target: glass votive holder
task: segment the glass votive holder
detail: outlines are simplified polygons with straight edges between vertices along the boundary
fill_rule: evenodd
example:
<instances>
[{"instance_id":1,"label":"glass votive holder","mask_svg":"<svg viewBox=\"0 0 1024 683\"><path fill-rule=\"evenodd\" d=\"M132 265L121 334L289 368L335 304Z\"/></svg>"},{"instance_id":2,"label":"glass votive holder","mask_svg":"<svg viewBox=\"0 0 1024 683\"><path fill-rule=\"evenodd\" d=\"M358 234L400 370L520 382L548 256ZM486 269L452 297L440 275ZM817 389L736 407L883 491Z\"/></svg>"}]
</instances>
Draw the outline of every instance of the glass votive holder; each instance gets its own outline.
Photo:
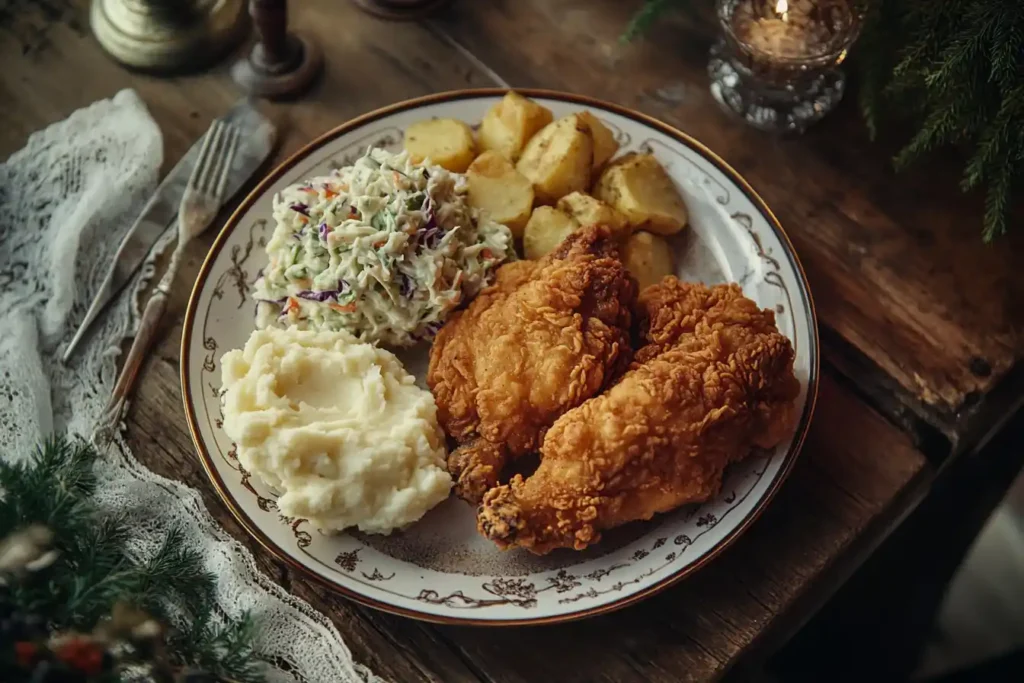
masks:
<instances>
[{"instance_id":1,"label":"glass votive holder","mask_svg":"<svg viewBox=\"0 0 1024 683\"><path fill-rule=\"evenodd\" d=\"M712 49L708 66L712 94L723 107L755 128L778 133L799 133L822 118L840 102L845 88L845 76L839 68L859 33L864 20L866 0L717 0L716 11L723 35Z\"/></svg>"}]
</instances>

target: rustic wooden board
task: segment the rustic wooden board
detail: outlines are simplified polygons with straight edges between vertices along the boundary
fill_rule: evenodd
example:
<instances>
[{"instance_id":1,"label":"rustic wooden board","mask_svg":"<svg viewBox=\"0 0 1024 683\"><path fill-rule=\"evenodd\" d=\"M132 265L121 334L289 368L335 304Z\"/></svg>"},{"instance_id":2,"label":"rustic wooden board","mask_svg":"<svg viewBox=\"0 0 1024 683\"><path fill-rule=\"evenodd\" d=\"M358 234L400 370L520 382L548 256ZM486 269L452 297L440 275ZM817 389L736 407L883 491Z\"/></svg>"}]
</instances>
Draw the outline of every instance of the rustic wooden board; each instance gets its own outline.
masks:
<instances>
[{"instance_id":1,"label":"rustic wooden board","mask_svg":"<svg viewBox=\"0 0 1024 683\"><path fill-rule=\"evenodd\" d=\"M706 570L659 596L626 611L576 624L532 629L492 630L433 626L360 608L275 562L245 535L209 487L186 430L178 383L179 339L188 287L212 239L211 233L190 248L162 339L143 371L128 420L127 441L141 461L155 471L198 487L214 517L252 550L260 566L277 581L332 617L358 660L395 681L536 681L559 677L569 681L672 681L712 679L775 634L790 632L829 591L820 589L848 569L849 548L868 536L881 535L929 481L929 468L908 437L865 405L826 371L817 416L803 457L777 499L745 537ZM354 115L394 101L434 91L491 84L487 71L447 42L438 26L394 25L367 19L344 2L293 2L293 24L317 36L326 53L327 78L299 103L267 107L286 124L278 159L321 132ZM216 115L227 109L239 95L222 70L169 80L130 74L108 61L88 36L60 22L48 28L49 46L22 56L19 42L0 34L0 62L16 66L0 71L0 156L18 149L31 132L123 87L136 87L165 133L165 167L176 161ZM577 82L574 75L586 66L584 50L604 55L600 35L610 35L624 13L609 4L569 2L549 15L540 2L496 2L493 16L467 2L457 8L467 28L456 33L450 17L443 27L466 42L502 41L502 48L473 45L518 85L540 85L601 94L598 71ZM734 151L741 169L743 142L756 140L744 129L715 120L701 86L680 84L681 66L654 65L649 73L608 72L608 87L633 88L631 98L615 98L650 111L705 118L694 131L714 146ZM564 73L512 49L517 41L530 50L531 41L551 59L566 59ZM578 54L561 45L554 19L579 23L572 31ZM618 69L623 62L611 51L590 66L595 69ZM688 61L697 65L705 48L693 45ZM596 21L589 10L592 4L610 17ZM746 159L755 172L767 173L761 162ZM552 39L538 43L535 34L548 30ZM820 170L810 146L803 154ZM802 156L784 162L797 167ZM791 154L780 146L779 158Z\"/></svg>"},{"instance_id":2,"label":"rustic wooden board","mask_svg":"<svg viewBox=\"0 0 1024 683\"><path fill-rule=\"evenodd\" d=\"M879 395L896 388L916 413L954 439L968 430L967 408L975 408L1020 359L1024 349L1024 281L1016 268L1024 248L1024 230L990 247L980 243L981 198L960 196L955 159L935 159L913 172L896 176L890 166L891 145L871 143L851 101L801 139L776 139L735 123L719 110L707 89L706 58L714 28L709 22L680 18L662 23L640 44L621 45L618 38L639 1L615 0L498 0L457 3L433 24L474 54L514 87L549 87L600 97L653 115L697 137L745 175L778 215L795 244L808 273L821 321L869 361L856 363L855 381Z\"/></svg>"}]
</instances>

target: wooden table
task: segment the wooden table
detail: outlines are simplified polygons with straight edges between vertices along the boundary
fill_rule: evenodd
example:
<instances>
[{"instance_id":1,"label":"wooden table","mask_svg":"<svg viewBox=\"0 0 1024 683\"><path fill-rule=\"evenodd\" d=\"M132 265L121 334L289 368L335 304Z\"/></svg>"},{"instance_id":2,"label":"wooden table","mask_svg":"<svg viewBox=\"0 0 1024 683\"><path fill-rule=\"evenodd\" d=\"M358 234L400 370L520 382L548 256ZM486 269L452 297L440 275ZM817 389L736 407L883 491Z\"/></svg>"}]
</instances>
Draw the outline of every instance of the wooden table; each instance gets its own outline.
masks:
<instances>
[{"instance_id":1,"label":"wooden table","mask_svg":"<svg viewBox=\"0 0 1024 683\"><path fill-rule=\"evenodd\" d=\"M663 119L700 139L746 176L778 214L806 266L820 317L824 359L819 405L802 458L777 499L747 534L710 567L661 595L621 612L573 624L501 630L430 625L361 608L286 569L249 540L214 494L192 449L179 394L178 355L186 286L171 307L163 339L145 368L127 422L129 443L145 465L198 488L216 519L251 548L266 573L332 617L358 660L395 681L670 681L715 679L736 665L758 663L799 628L950 470L985 455L980 448L1018 408L1024 329L1024 282L1016 263L1024 252L1024 229L989 248L980 243L981 202L956 190L956 160L942 159L917 172L893 176L888 142L870 143L850 102L800 139L773 139L737 124L720 112L707 91L705 67L710 31L701 21L668 19L642 44L622 46L617 37L639 2L616 0L462 0L426 23L391 24L370 18L340 0L292 2L292 25L318 38L326 57L326 77L311 93L294 103L266 107L284 126L278 160L320 133L358 114L405 98L456 88L502 85L561 89L603 98ZM0 31L0 156L20 148L30 133L124 87L136 88L164 132L166 169L240 96L222 68L200 75L163 79L129 73L108 60L86 31L84 1L71 12L32 20L38 31ZM212 232L192 247L180 283L191 280L213 238Z\"/></svg>"}]
</instances>

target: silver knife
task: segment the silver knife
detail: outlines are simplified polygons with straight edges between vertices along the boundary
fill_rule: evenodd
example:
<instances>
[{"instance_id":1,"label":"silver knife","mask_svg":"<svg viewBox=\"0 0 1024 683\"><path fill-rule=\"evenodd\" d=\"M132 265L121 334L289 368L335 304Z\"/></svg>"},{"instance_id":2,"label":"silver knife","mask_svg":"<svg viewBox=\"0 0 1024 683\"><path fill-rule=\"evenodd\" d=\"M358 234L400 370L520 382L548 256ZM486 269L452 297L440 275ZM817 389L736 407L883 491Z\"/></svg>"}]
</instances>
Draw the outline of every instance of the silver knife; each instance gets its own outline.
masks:
<instances>
[{"instance_id":1,"label":"silver knife","mask_svg":"<svg viewBox=\"0 0 1024 683\"><path fill-rule=\"evenodd\" d=\"M64 351L62 360L66 363L97 317L131 280L142 265L153 247L166 230L175 226L179 205L201 147L202 136L181 159L163 180L123 239L109 269L76 333ZM228 182L227 198L234 196L269 156L274 146L276 135L276 127L256 109L252 100L247 98L236 104L222 119L240 128L242 142L234 158Z\"/></svg>"}]
</instances>

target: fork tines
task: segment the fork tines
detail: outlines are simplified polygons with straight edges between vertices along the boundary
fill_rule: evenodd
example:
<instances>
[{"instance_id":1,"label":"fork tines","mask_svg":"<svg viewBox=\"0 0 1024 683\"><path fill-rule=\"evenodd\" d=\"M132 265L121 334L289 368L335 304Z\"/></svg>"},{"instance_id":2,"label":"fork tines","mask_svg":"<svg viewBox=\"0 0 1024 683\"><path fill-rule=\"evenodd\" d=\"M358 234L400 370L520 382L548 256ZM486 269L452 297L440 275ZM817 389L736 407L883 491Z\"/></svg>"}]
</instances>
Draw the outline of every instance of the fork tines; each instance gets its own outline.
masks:
<instances>
[{"instance_id":1,"label":"fork tines","mask_svg":"<svg viewBox=\"0 0 1024 683\"><path fill-rule=\"evenodd\" d=\"M238 145L240 132L235 125L217 119L205 136L195 168L189 180L188 188L210 196L219 202L222 202L234 155Z\"/></svg>"}]
</instances>

